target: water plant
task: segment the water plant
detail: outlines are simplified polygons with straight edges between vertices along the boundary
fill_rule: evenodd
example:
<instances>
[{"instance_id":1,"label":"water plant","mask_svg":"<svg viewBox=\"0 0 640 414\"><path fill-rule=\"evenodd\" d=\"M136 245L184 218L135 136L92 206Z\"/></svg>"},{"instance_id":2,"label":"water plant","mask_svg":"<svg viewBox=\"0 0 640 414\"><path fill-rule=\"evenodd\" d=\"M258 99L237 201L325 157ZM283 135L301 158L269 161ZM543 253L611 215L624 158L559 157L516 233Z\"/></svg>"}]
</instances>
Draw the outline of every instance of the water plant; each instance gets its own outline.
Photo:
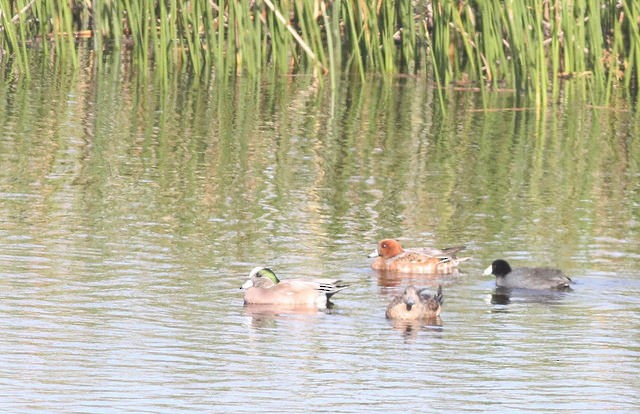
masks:
<instances>
[{"instance_id":1,"label":"water plant","mask_svg":"<svg viewBox=\"0 0 640 414\"><path fill-rule=\"evenodd\" d=\"M635 0L543 0L464 1L434 0L423 2L412 0L254 0L243 2L224 0L105 0L101 1L77 0L0 0L0 63L5 69L29 77L34 53L45 54L50 62L69 59L78 65L77 51L80 46L92 48L98 63L108 51L128 52L134 67L143 72L155 71L156 76L168 76L177 71L187 70L197 76L204 74L254 76L266 70L282 73L305 73L328 74L332 86L343 73L351 73L364 79L367 73L421 75L433 76L438 85L457 85L509 90L521 95L534 97L538 106L558 97L562 80L583 79L606 100L615 88L636 91L640 60L640 6Z\"/></svg>"}]
</instances>

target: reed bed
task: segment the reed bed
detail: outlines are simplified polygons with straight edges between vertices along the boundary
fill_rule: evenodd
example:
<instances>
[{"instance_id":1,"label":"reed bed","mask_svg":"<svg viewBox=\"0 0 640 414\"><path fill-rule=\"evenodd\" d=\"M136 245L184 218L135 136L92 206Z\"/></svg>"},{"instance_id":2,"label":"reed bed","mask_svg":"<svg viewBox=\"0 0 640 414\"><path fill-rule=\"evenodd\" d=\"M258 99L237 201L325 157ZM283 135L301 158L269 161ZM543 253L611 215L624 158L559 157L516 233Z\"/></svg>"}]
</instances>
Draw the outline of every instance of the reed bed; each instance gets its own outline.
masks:
<instances>
[{"instance_id":1,"label":"reed bed","mask_svg":"<svg viewBox=\"0 0 640 414\"><path fill-rule=\"evenodd\" d=\"M640 60L640 4L634 0L542 0L504 0L499 2L434 0L428 1L396 0L253 0L249 1L201 0L0 0L0 65L14 73L29 77L34 55L44 53L48 62L71 61L77 65L79 44L89 44L98 62L108 53L126 50L137 70L167 77L178 71L188 71L197 76L203 74L255 76L266 70L282 73L306 73L327 74L333 86L337 86L337 79L345 73L365 78L369 74L405 74L433 76L438 85L469 85L483 90L501 88L526 96L533 96L539 104L558 97L562 80L579 78L608 97L615 88L637 91Z\"/></svg>"}]
</instances>

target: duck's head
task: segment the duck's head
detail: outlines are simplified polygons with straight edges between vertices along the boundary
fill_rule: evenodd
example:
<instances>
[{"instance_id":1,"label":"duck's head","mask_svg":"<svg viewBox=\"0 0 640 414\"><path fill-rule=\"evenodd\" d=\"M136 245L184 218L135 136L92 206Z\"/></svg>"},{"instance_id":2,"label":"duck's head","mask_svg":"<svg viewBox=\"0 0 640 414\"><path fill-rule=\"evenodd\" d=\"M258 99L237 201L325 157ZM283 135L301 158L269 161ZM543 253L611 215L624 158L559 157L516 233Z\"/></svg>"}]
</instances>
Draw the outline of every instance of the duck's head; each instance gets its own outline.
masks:
<instances>
[{"instance_id":1,"label":"duck's head","mask_svg":"<svg viewBox=\"0 0 640 414\"><path fill-rule=\"evenodd\" d=\"M403 252L403 250L400 244L397 240L391 239L384 239L378 242L378 248L372 252L369 256L371 258L380 256L384 258L390 258L395 256Z\"/></svg>"},{"instance_id":2,"label":"duck's head","mask_svg":"<svg viewBox=\"0 0 640 414\"><path fill-rule=\"evenodd\" d=\"M256 287L269 288L274 286L280 282L278 278L272 270L268 268L258 266L251 270L249 275L249 279L242 285L241 289L247 289L251 287Z\"/></svg>"},{"instance_id":3,"label":"duck's head","mask_svg":"<svg viewBox=\"0 0 640 414\"><path fill-rule=\"evenodd\" d=\"M419 293L417 289L413 286L408 286L403 293L402 300L406 307L406 311L411 311L416 302L420 301Z\"/></svg>"}]
</instances>

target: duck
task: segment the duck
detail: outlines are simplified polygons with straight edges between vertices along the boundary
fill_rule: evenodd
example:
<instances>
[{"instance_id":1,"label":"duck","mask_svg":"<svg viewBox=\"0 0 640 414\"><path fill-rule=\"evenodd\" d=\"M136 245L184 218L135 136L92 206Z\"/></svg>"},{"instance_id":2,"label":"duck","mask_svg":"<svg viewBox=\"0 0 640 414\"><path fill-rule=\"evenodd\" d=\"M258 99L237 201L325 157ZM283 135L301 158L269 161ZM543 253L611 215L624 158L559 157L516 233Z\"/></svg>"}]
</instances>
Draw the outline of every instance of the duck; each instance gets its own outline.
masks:
<instances>
[{"instance_id":1,"label":"duck","mask_svg":"<svg viewBox=\"0 0 640 414\"><path fill-rule=\"evenodd\" d=\"M432 248L425 248L403 249L400 243L394 239L383 239L378 242L378 247L367 257L376 259L372 262L371 267L376 270L390 271L394 272L407 273L446 274L455 272L458 268L458 264L470 258L457 258L457 253L465 248L465 246L459 246L442 249Z\"/></svg>"},{"instance_id":2,"label":"duck","mask_svg":"<svg viewBox=\"0 0 640 414\"><path fill-rule=\"evenodd\" d=\"M437 318L440 314L443 301L442 288L440 284L435 295L431 295L426 292L428 288L417 288L412 285L408 285L405 289L402 295L395 296L388 305L386 312L386 318L392 320L412 321L427 320Z\"/></svg>"},{"instance_id":3,"label":"duck","mask_svg":"<svg viewBox=\"0 0 640 414\"><path fill-rule=\"evenodd\" d=\"M244 305L268 305L313 308L321 311L331 306L330 298L336 293L346 288L348 285L337 279L309 278L294 278L281 281L270 268L258 266L251 270L249 278L241 287L244 291Z\"/></svg>"},{"instance_id":4,"label":"duck","mask_svg":"<svg viewBox=\"0 0 640 414\"><path fill-rule=\"evenodd\" d=\"M559 269L548 267L524 267L513 269L506 260L500 259L494 261L489 265L482 274L486 276L493 275L496 277L496 286L500 288L512 289L516 288L542 290L569 290L572 280Z\"/></svg>"}]
</instances>

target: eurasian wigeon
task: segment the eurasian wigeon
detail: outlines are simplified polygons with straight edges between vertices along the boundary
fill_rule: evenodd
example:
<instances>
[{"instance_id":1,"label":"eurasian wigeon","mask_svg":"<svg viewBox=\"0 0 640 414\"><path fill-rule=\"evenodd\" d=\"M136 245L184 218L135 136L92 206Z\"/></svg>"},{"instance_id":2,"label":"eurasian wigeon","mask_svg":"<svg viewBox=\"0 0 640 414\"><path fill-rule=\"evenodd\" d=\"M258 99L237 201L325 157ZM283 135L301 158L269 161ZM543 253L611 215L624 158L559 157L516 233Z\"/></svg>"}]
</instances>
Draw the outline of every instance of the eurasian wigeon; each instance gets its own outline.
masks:
<instances>
[{"instance_id":1,"label":"eurasian wigeon","mask_svg":"<svg viewBox=\"0 0 640 414\"><path fill-rule=\"evenodd\" d=\"M441 306L443 302L442 287L439 285L435 295L431 295L426 292L426 288L419 289L410 284L404 291L402 295L395 296L388 305L386 312L386 318L394 320L410 321L427 320L437 318L441 311Z\"/></svg>"},{"instance_id":2,"label":"eurasian wigeon","mask_svg":"<svg viewBox=\"0 0 640 414\"><path fill-rule=\"evenodd\" d=\"M527 289L550 290L569 290L572 280L559 269L546 267L525 267L512 269L507 261L499 259L493 262L483 273L484 276L493 275L496 277L496 286L509 289L518 288Z\"/></svg>"},{"instance_id":3,"label":"eurasian wigeon","mask_svg":"<svg viewBox=\"0 0 640 414\"><path fill-rule=\"evenodd\" d=\"M455 255L466 247L464 246L459 246L442 249L429 248L409 249L403 249L398 241L393 239L383 239L378 243L378 247L369 257L377 257L370 266L374 269L405 273L447 274L456 271L460 263L469 259L468 257L464 258L459 258Z\"/></svg>"},{"instance_id":4,"label":"eurasian wigeon","mask_svg":"<svg viewBox=\"0 0 640 414\"><path fill-rule=\"evenodd\" d=\"M291 307L302 307L313 308L321 310L330 307L331 303L329 299L336 293L348 286L341 281L333 279L299 278L280 280L270 268L256 267L250 272L248 280L240 288L245 290L244 299L245 304L286 306Z\"/></svg>"}]
</instances>

